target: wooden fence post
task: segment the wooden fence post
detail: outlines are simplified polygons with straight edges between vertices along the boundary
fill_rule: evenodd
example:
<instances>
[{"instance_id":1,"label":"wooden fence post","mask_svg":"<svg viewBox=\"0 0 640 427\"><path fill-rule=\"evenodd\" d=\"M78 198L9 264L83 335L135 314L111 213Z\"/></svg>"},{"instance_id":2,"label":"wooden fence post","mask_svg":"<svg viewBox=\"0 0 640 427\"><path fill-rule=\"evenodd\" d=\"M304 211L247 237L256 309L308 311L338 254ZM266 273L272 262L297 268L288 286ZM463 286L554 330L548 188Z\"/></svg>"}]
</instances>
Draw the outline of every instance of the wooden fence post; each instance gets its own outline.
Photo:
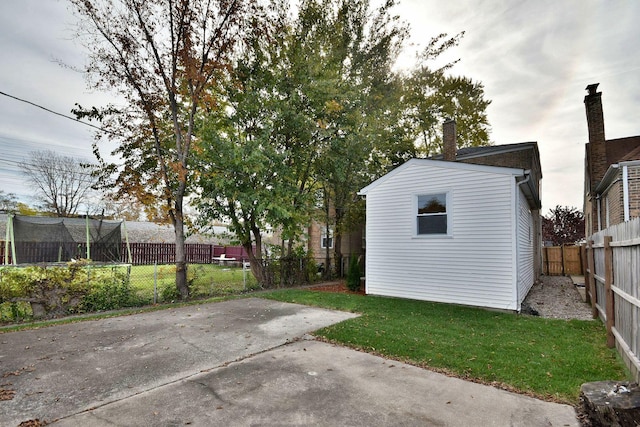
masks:
<instances>
[{"instance_id":1,"label":"wooden fence post","mask_svg":"<svg viewBox=\"0 0 640 427\"><path fill-rule=\"evenodd\" d=\"M587 250L587 257L589 273L588 278L588 291L590 298L592 309L592 317L595 319L599 317L597 306L597 296L595 280L595 267L594 250L593 246L594 242L593 240L589 240Z\"/></svg>"},{"instance_id":2,"label":"wooden fence post","mask_svg":"<svg viewBox=\"0 0 640 427\"><path fill-rule=\"evenodd\" d=\"M613 281L613 250L610 244L612 240L612 236L604 236L604 248L605 252L604 256L605 264L605 283L606 305L606 318L607 340L607 346L612 349L615 345L615 337L612 330L615 325L615 314L614 293L612 289Z\"/></svg>"},{"instance_id":3,"label":"wooden fence post","mask_svg":"<svg viewBox=\"0 0 640 427\"><path fill-rule=\"evenodd\" d=\"M582 274L584 277L586 303L591 305L591 292L589 284L589 269L587 260L588 258L588 254L587 243L581 245L581 254Z\"/></svg>"}]
</instances>

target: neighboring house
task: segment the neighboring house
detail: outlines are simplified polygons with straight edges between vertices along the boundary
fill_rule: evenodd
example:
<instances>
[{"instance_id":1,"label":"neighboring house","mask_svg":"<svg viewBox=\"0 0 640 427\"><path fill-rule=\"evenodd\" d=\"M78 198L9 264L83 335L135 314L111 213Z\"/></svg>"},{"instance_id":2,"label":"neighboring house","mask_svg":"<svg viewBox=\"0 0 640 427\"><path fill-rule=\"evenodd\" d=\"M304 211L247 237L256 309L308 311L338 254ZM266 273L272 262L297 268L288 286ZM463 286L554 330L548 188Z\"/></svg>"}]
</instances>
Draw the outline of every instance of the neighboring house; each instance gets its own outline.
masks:
<instances>
[{"instance_id":1,"label":"neighboring house","mask_svg":"<svg viewBox=\"0 0 640 427\"><path fill-rule=\"evenodd\" d=\"M613 225L621 223L640 216L640 136L636 136L606 140L605 136L601 92L597 92L598 83L587 86L588 94L584 98L589 136L589 141L585 147L585 184L584 199L585 231L586 237Z\"/></svg>"},{"instance_id":2,"label":"neighboring house","mask_svg":"<svg viewBox=\"0 0 640 427\"><path fill-rule=\"evenodd\" d=\"M533 142L456 150L455 122L447 121L444 131L444 154L430 159L412 159L361 190L358 194L366 196L366 294L372 294L519 311L522 302L541 272L541 250L540 189L541 171L537 144Z\"/></svg>"},{"instance_id":3,"label":"neighboring house","mask_svg":"<svg viewBox=\"0 0 640 427\"><path fill-rule=\"evenodd\" d=\"M307 247L308 251L313 254L313 258L320 264L324 264L328 252L332 266L335 261L335 236L333 228L314 220L307 229L308 234ZM348 265L348 261L351 254L361 255L363 251L363 229L357 227L342 235L341 242L340 252L343 258L343 265L338 267L336 270L339 275L345 272Z\"/></svg>"}]
</instances>

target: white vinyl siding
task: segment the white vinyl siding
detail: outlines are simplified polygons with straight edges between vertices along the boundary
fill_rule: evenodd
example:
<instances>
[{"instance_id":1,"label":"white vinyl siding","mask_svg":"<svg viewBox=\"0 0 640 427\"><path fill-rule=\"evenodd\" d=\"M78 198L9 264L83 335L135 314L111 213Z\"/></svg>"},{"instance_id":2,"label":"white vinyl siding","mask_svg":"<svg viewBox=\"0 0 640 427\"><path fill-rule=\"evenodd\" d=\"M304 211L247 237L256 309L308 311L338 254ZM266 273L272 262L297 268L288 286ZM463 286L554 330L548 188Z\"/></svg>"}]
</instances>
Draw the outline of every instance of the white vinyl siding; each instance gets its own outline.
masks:
<instances>
[{"instance_id":1,"label":"white vinyl siding","mask_svg":"<svg viewBox=\"0 0 640 427\"><path fill-rule=\"evenodd\" d=\"M365 188L366 192L366 293L372 294L513 310L517 310L515 282L515 201L513 200L515 181L512 169L470 165L447 167L448 162L414 162L375 185ZM450 213L453 231L448 238L431 239L415 238L415 195L441 193L443 189L449 189L448 209Z\"/></svg>"},{"instance_id":2,"label":"white vinyl siding","mask_svg":"<svg viewBox=\"0 0 640 427\"><path fill-rule=\"evenodd\" d=\"M518 208L519 212L518 217L518 284L518 308L531 288L535 280L534 263L534 229L533 218L525 197L520 191L518 195L519 199Z\"/></svg>"}]
</instances>

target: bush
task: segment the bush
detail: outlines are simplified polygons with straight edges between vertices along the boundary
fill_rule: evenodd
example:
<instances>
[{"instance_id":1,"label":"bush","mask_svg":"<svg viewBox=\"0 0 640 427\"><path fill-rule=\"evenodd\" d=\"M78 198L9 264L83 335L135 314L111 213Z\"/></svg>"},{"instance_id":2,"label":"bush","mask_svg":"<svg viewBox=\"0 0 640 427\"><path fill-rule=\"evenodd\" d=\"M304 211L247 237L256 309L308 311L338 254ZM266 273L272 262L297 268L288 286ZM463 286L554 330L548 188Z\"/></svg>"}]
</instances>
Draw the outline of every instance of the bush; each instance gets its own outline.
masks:
<instances>
[{"instance_id":1,"label":"bush","mask_svg":"<svg viewBox=\"0 0 640 427\"><path fill-rule=\"evenodd\" d=\"M48 266L6 267L0 271L0 303L11 302L26 302L30 304L33 317L53 317L61 315L83 312L90 310L120 308L124 302L128 307L134 295L129 290L128 276L112 269L96 267L87 262L69 262L65 265Z\"/></svg>"},{"instance_id":2,"label":"bush","mask_svg":"<svg viewBox=\"0 0 640 427\"><path fill-rule=\"evenodd\" d=\"M180 300L180 294L175 284L176 283L170 283L163 286L160 290L160 300L164 302L172 302Z\"/></svg>"},{"instance_id":3,"label":"bush","mask_svg":"<svg viewBox=\"0 0 640 427\"><path fill-rule=\"evenodd\" d=\"M113 310L122 308L139 306L143 304L143 299L137 296L134 290L130 287L128 276L123 273L114 271L110 280L107 278L94 283L88 294L84 296L80 305L79 311L90 312L96 311Z\"/></svg>"},{"instance_id":4,"label":"bush","mask_svg":"<svg viewBox=\"0 0 640 427\"><path fill-rule=\"evenodd\" d=\"M353 253L350 258L349 267L347 273L346 281L347 287L350 291L357 292L360 288L360 281L361 273L359 265L357 256Z\"/></svg>"}]
</instances>

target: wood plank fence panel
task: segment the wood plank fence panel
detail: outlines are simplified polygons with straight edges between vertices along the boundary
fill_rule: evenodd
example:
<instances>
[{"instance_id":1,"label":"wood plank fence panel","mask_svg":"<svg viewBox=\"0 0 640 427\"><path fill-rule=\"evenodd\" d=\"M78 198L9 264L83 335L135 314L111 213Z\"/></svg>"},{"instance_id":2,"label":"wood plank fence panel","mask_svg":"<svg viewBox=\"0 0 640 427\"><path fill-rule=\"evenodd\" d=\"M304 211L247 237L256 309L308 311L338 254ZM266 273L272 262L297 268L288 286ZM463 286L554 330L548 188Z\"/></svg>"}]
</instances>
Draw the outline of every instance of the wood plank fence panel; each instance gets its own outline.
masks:
<instances>
[{"instance_id":1,"label":"wood plank fence panel","mask_svg":"<svg viewBox=\"0 0 640 427\"><path fill-rule=\"evenodd\" d=\"M554 276L557 275L563 275L563 270L562 247L544 247L545 261L545 274Z\"/></svg>"},{"instance_id":2,"label":"wood plank fence panel","mask_svg":"<svg viewBox=\"0 0 640 427\"><path fill-rule=\"evenodd\" d=\"M563 267L565 275L583 275L583 269L581 251L581 246L568 246L564 245L566 246L562 246L563 256Z\"/></svg>"},{"instance_id":3,"label":"wood plank fence panel","mask_svg":"<svg viewBox=\"0 0 640 427\"><path fill-rule=\"evenodd\" d=\"M555 276L564 275L583 275L584 273L581 250L582 250L580 246L567 245L561 246L553 246L543 247L543 274Z\"/></svg>"},{"instance_id":4,"label":"wood plank fence panel","mask_svg":"<svg viewBox=\"0 0 640 427\"><path fill-rule=\"evenodd\" d=\"M175 264L175 243L130 243L129 247L131 252L131 263L135 265L166 264ZM242 246L225 246L209 244L185 244L185 255L187 263L207 264L215 262L215 258L219 258L222 254L240 261L248 259L248 254ZM28 242L20 244L29 258L38 262L45 262L54 258L56 262L60 245L56 242ZM74 244L65 250L74 252L70 257L81 258L86 258L86 243ZM126 243L122 242L118 262L129 263L129 254ZM4 241L0 241L0 263L4 263L5 247ZM99 255L103 249L97 246L91 248L92 259ZM8 262L12 264L11 250L9 250Z\"/></svg>"},{"instance_id":5,"label":"wood plank fence panel","mask_svg":"<svg viewBox=\"0 0 640 427\"><path fill-rule=\"evenodd\" d=\"M586 279L596 283L595 293L590 289L590 297L596 300L600 318L606 323L608 345L615 346L637 381L640 380L640 278L640 217L631 221L619 224L597 233L590 237L593 242L586 245L589 266ZM593 269L589 257L593 257Z\"/></svg>"}]
</instances>

